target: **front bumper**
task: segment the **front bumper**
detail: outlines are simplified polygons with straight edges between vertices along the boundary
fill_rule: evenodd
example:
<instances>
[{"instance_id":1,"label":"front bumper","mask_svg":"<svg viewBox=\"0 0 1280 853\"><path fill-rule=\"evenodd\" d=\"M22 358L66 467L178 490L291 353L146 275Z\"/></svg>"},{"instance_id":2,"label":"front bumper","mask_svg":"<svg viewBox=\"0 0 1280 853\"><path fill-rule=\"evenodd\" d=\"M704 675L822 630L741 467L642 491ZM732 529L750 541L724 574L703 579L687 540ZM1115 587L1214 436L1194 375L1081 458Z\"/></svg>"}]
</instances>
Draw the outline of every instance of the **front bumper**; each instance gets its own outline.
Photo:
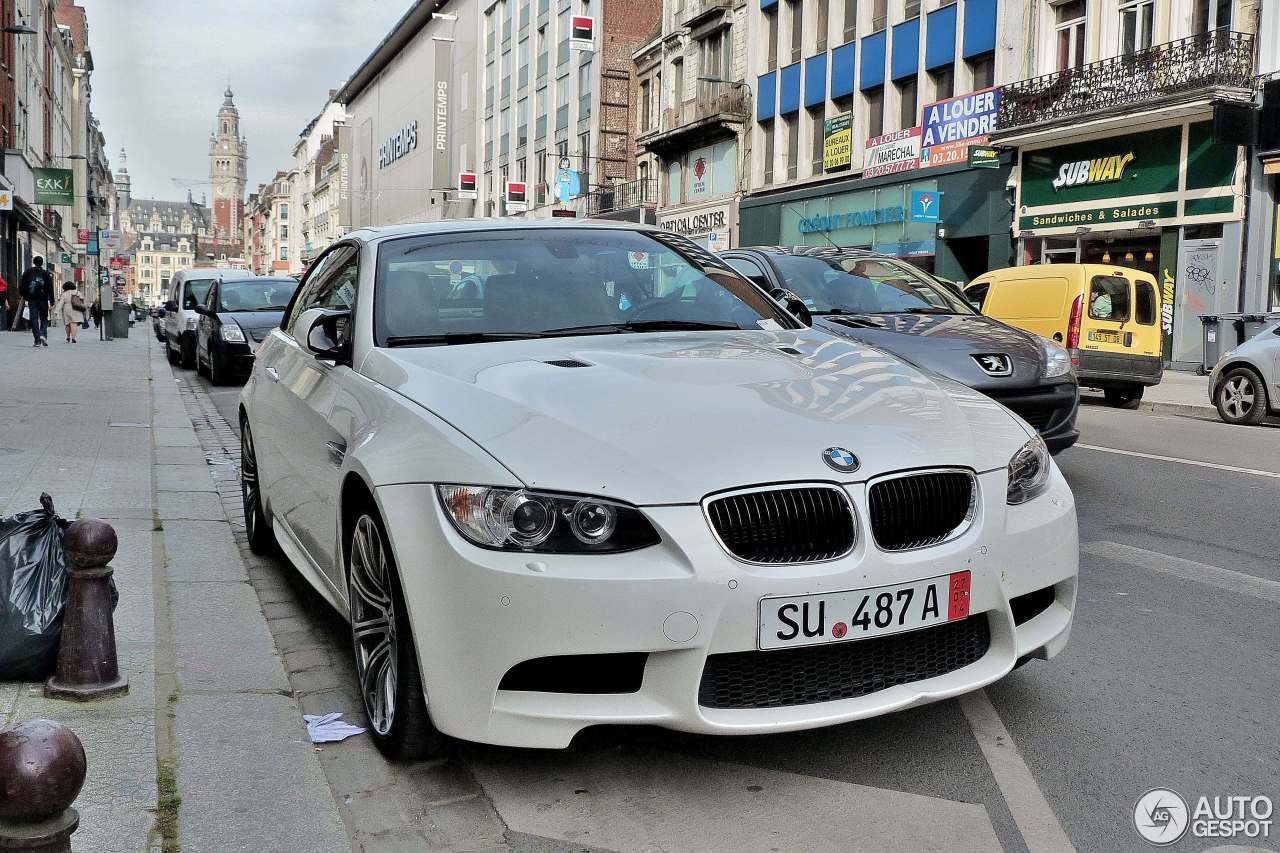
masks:
<instances>
[{"instance_id":1,"label":"front bumper","mask_svg":"<svg viewBox=\"0 0 1280 853\"><path fill-rule=\"evenodd\" d=\"M870 544L865 484L847 487L861 523L855 551L837 561L797 566L760 566L739 562L721 550L696 504L644 508L664 539L661 544L632 553L601 556L523 554L482 550L464 541L446 520L430 485L382 486L377 496L397 558L432 720L444 733L467 740L527 747L565 747L582 728L600 724L651 724L690 732L744 734L790 731L855 720L955 696L1000 679L1023 656L1053 657L1067 643L1075 604L1078 546L1074 500L1056 466L1048 493L1020 507L1005 505L1006 476L1003 470L981 475L979 515L971 528L955 541L917 552L883 553ZM892 687L855 698L771 708L708 708L698 702L707 655L757 651L758 603L762 597L859 589L932 577L963 569L972 571L970 614L988 621L990 644L977 661L936 677ZM549 656L640 652L648 655L639 689L629 693L572 693L498 689L505 674L520 662ZM1052 601L1016 626L1010 599L1051 587Z\"/></svg>"},{"instance_id":2,"label":"front bumper","mask_svg":"<svg viewBox=\"0 0 1280 853\"><path fill-rule=\"evenodd\" d=\"M241 376L247 376L252 372L254 361L254 345L247 343L228 342L219 338L213 338L210 343L211 352L210 358L218 358L220 368L230 375Z\"/></svg>"},{"instance_id":3,"label":"front bumper","mask_svg":"<svg viewBox=\"0 0 1280 853\"><path fill-rule=\"evenodd\" d=\"M1073 380L1056 384L1026 389L984 389L984 393L1011 410L1035 429L1045 441L1051 452L1056 453L1075 444L1080 436L1076 426L1079 398L1078 386Z\"/></svg>"}]
</instances>

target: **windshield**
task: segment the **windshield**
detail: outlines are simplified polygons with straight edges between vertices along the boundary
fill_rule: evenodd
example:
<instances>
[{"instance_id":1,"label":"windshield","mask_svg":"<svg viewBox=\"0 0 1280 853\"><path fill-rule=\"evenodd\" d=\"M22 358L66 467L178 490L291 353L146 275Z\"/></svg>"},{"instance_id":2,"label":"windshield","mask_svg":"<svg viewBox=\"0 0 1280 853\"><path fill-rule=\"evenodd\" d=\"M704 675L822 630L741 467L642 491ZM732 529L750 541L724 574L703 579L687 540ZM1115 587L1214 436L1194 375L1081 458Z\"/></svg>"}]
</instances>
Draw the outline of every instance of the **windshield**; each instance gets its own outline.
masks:
<instances>
[{"instance_id":1,"label":"windshield","mask_svg":"<svg viewBox=\"0 0 1280 853\"><path fill-rule=\"evenodd\" d=\"M766 296L732 271L698 266L677 248L680 238L634 231L576 228L537 228L409 238L387 242L380 249L375 294L375 336L379 345L465 343L486 338L618 333L686 329L792 329L795 324Z\"/></svg>"},{"instance_id":2,"label":"windshield","mask_svg":"<svg viewBox=\"0 0 1280 853\"><path fill-rule=\"evenodd\" d=\"M223 281L220 285L218 292L218 311L265 311L270 310L283 311L298 286L298 281L292 278L260 279Z\"/></svg>"},{"instance_id":3,"label":"windshield","mask_svg":"<svg viewBox=\"0 0 1280 853\"><path fill-rule=\"evenodd\" d=\"M861 313L866 314L911 313L973 314L973 310L959 298L909 265L894 261L872 258L850 258L777 254L771 254L770 258L780 270L788 288L799 296L813 314L832 313Z\"/></svg>"},{"instance_id":4,"label":"windshield","mask_svg":"<svg viewBox=\"0 0 1280 853\"><path fill-rule=\"evenodd\" d=\"M185 282L184 307L186 309L194 308L198 304L203 304L213 283L214 279L196 279Z\"/></svg>"}]
</instances>

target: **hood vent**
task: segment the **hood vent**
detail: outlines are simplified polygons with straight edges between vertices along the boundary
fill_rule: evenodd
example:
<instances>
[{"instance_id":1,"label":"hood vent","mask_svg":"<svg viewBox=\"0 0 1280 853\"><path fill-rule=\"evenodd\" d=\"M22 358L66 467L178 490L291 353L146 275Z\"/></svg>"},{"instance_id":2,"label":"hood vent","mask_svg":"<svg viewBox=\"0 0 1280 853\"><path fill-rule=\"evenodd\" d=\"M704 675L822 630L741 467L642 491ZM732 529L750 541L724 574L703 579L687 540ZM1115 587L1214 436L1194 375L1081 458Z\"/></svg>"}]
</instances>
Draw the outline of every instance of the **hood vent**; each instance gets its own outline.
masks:
<instances>
[{"instance_id":1,"label":"hood vent","mask_svg":"<svg viewBox=\"0 0 1280 853\"><path fill-rule=\"evenodd\" d=\"M553 366L565 368L585 368L593 366L589 363L575 359L557 359L544 361L544 363Z\"/></svg>"},{"instance_id":2,"label":"hood vent","mask_svg":"<svg viewBox=\"0 0 1280 853\"><path fill-rule=\"evenodd\" d=\"M780 346L776 349L782 353L790 355L798 356L802 355L801 351L791 346Z\"/></svg>"}]
</instances>

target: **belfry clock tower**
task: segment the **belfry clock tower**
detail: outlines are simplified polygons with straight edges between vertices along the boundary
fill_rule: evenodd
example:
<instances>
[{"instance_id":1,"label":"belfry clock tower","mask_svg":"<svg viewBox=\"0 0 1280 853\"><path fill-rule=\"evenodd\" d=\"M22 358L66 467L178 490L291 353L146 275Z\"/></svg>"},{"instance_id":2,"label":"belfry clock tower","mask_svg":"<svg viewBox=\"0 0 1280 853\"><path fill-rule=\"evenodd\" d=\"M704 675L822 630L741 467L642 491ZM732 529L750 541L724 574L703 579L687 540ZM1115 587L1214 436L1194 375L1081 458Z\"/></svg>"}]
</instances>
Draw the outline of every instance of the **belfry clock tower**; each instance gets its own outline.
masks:
<instances>
[{"instance_id":1,"label":"belfry clock tower","mask_svg":"<svg viewBox=\"0 0 1280 853\"><path fill-rule=\"evenodd\" d=\"M213 196L213 215L212 230L217 240L232 245L240 243L247 174L247 144L240 134L239 113L234 103L232 90L228 87L224 96L224 101L218 113L214 130L210 137L210 179Z\"/></svg>"}]
</instances>

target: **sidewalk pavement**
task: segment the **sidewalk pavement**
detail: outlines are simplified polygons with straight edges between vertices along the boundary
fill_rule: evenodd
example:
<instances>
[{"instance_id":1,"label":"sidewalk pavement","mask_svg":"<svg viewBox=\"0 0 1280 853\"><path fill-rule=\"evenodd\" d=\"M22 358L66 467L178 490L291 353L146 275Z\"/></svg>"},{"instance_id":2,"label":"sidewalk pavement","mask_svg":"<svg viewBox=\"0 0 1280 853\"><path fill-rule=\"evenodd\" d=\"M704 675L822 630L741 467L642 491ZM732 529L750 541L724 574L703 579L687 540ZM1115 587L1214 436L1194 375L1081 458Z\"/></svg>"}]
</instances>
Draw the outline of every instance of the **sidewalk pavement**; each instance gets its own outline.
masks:
<instances>
[{"instance_id":1,"label":"sidewalk pavement","mask_svg":"<svg viewBox=\"0 0 1280 853\"><path fill-rule=\"evenodd\" d=\"M1214 418L1218 417L1216 409L1210 400L1208 389L1208 377L1187 372L1166 370L1159 385L1146 388L1139 409L1162 414ZM1098 402L1102 400L1101 392L1082 389L1082 399Z\"/></svg>"},{"instance_id":2,"label":"sidewalk pavement","mask_svg":"<svg viewBox=\"0 0 1280 853\"><path fill-rule=\"evenodd\" d=\"M0 332L0 357L7 366L0 395L0 458L9 470L0 487L0 513L36 508L41 491L50 492L62 517L97 516L115 525L120 545L113 565L120 596L115 621L121 669L131 684L126 696L83 704L44 699L40 685L0 683L0 727L41 716L68 724L84 742L89 775L76 805L82 820L73 840L76 850L115 851L344 851L353 849L292 692L210 472L214 468L201 449L177 384L147 324L138 324L127 339L99 342L94 329L69 346L54 329L49 348L33 348L29 334Z\"/></svg>"}]
</instances>

